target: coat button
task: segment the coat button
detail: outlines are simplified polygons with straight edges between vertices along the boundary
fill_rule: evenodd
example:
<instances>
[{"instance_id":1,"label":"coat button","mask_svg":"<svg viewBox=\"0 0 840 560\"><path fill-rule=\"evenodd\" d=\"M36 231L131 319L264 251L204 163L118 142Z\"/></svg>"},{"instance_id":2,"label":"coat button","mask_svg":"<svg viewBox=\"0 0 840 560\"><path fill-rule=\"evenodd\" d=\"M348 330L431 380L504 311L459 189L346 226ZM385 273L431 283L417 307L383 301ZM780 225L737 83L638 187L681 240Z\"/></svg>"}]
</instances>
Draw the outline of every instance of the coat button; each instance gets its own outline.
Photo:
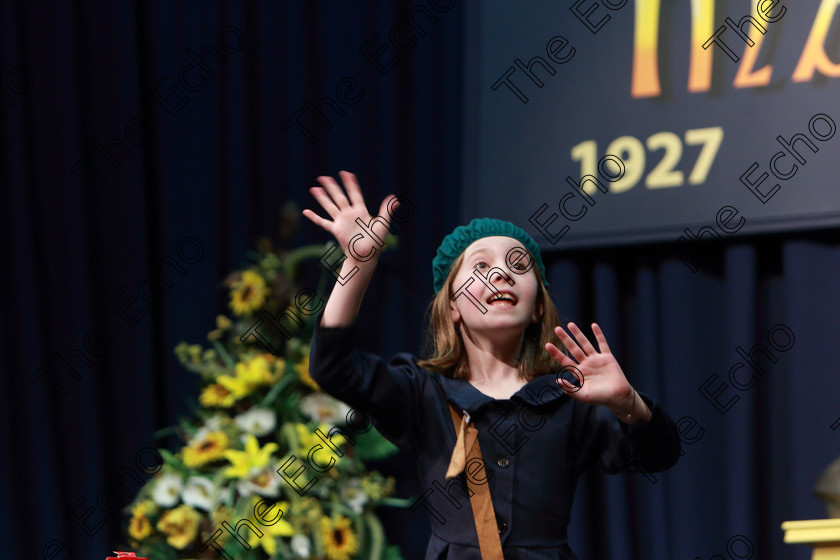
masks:
<instances>
[{"instance_id":1,"label":"coat button","mask_svg":"<svg viewBox=\"0 0 840 560\"><path fill-rule=\"evenodd\" d=\"M499 534L501 534L505 533L508 527L508 526L507 522L503 521L498 524L499 529L498 530Z\"/></svg>"},{"instance_id":2,"label":"coat button","mask_svg":"<svg viewBox=\"0 0 840 560\"><path fill-rule=\"evenodd\" d=\"M497 465L500 467L505 468L509 466L510 462L508 458L507 457L503 457L497 460Z\"/></svg>"}]
</instances>

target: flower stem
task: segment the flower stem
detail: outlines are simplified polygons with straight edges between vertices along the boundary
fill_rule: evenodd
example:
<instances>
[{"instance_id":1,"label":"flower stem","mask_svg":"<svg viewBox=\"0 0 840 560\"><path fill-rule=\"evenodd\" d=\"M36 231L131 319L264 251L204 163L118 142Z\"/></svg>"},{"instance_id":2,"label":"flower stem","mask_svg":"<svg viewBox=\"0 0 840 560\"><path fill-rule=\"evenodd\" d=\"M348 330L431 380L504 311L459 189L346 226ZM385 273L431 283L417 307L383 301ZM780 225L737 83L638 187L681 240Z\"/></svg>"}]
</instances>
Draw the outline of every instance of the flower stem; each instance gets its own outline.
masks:
<instances>
[{"instance_id":1,"label":"flower stem","mask_svg":"<svg viewBox=\"0 0 840 560\"><path fill-rule=\"evenodd\" d=\"M284 272L289 282L294 283L295 278L298 266L301 261L322 256L325 251L326 246L323 244L313 244L296 249L287 254L283 260L283 264Z\"/></svg>"},{"instance_id":2,"label":"flower stem","mask_svg":"<svg viewBox=\"0 0 840 560\"><path fill-rule=\"evenodd\" d=\"M381 524L375 515L371 512L367 512L363 514L363 516L369 527L371 532L371 538L369 560L379 560L382 556L384 545L384 532Z\"/></svg>"},{"instance_id":3,"label":"flower stem","mask_svg":"<svg viewBox=\"0 0 840 560\"><path fill-rule=\"evenodd\" d=\"M218 341L214 340L212 343L214 348L219 356L228 368L235 372L236 365L235 362L225 348Z\"/></svg>"}]
</instances>

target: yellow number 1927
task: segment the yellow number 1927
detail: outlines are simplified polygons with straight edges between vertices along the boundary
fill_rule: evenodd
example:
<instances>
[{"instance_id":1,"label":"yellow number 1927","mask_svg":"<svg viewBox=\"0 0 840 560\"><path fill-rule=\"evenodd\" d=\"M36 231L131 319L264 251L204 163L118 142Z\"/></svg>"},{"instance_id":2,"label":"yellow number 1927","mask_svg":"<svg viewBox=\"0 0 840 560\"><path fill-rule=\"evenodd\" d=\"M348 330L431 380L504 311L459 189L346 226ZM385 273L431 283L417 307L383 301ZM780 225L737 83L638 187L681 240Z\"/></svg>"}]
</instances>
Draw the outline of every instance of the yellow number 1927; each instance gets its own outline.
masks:
<instances>
[{"instance_id":1,"label":"yellow number 1927","mask_svg":"<svg viewBox=\"0 0 840 560\"><path fill-rule=\"evenodd\" d=\"M644 185L649 189L676 187L686 184L683 171L677 169L683 154L683 142L678 135L671 132L659 132L647 137L644 146L640 140L632 136L621 136L612 141L606 149L606 154L618 157L624 164L626 168L624 176L616 182L610 184L610 192L619 193L632 189L645 176L646 158L646 150L653 152L664 149L664 155L645 178ZM688 184L703 184L708 176L723 139L724 134L722 126L687 130L684 137L684 143L689 146L701 145L702 147L687 180ZM581 170L580 177L597 174L598 153L596 140L586 140L571 148L571 160L580 162ZM589 194L594 194L596 187L591 181L582 188Z\"/></svg>"}]
</instances>

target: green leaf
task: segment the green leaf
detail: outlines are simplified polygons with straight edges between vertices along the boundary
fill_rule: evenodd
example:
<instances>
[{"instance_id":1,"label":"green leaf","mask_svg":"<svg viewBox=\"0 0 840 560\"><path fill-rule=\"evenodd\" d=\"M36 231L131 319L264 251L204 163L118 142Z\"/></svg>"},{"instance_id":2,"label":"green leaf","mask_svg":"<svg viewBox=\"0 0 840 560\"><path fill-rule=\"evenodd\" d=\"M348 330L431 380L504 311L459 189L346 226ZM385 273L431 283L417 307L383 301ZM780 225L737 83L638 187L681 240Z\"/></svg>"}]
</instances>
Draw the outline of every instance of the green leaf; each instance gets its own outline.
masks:
<instances>
[{"instance_id":1,"label":"green leaf","mask_svg":"<svg viewBox=\"0 0 840 560\"><path fill-rule=\"evenodd\" d=\"M357 442L353 447L354 457L363 462L376 461L389 457L399 451L395 445L386 439L374 428L368 431L355 437Z\"/></svg>"},{"instance_id":2,"label":"green leaf","mask_svg":"<svg viewBox=\"0 0 840 560\"><path fill-rule=\"evenodd\" d=\"M398 546L394 545L388 545L385 550L381 560L404 560L400 550Z\"/></svg>"},{"instance_id":3,"label":"green leaf","mask_svg":"<svg viewBox=\"0 0 840 560\"><path fill-rule=\"evenodd\" d=\"M248 519L251 514L252 510L252 501L250 496L240 496L236 501L234 507L234 520L244 519Z\"/></svg>"},{"instance_id":4,"label":"green leaf","mask_svg":"<svg viewBox=\"0 0 840 560\"><path fill-rule=\"evenodd\" d=\"M178 426L168 426L170 427L163 428L153 433L153 437L156 439L162 439L170 435L177 434Z\"/></svg>"},{"instance_id":5,"label":"green leaf","mask_svg":"<svg viewBox=\"0 0 840 560\"><path fill-rule=\"evenodd\" d=\"M295 377L284 372L284 376L273 386L262 400L260 404L261 407L267 407L276 399L277 395L291 383L295 381Z\"/></svg>"},{"instance_id":6,"label":"green leaf","mask_svg":"<svg viewBox=\"0 0 840 560\"><path fill-rule=\"evenodd\" d=\"M417 499L407 498L400 498L388 497L375 501L379 505L397 507L409 507L415 503Z\"/></svg>"},{"instance_id":7,"label":"green leaf","mask_svg":"<svg viewBox=\"0 0 840 560\"><path fill-rule=\"evenodd\" d=\"M355 520L360 517L352 510L348 507L336 501L325 501L320 504L326 510L332 510L336 511L349 518Z\"/></svg>"},{"instance_id":8,"label":"green leaf","mask_svg":"<svg viewBox=\"0 0 840 560\"><path fill-rule=\"evenodd\" d=\"M186 476L193 474L193 471L187 467L176 457L168 450L162 448L158 450L164 461L165 465Z\"/></svg>"},{"instance_id":9,"label":"green leaf","mask_svg":"<svg viewBox=\"0 0 840 560\"><path fill-rule=\"evenodd\" d=\"M235 362L225 348L216 339L212 343L217 353L222 360L228 368L235 371L236 364Z\"/></svg>"}]
</instances>

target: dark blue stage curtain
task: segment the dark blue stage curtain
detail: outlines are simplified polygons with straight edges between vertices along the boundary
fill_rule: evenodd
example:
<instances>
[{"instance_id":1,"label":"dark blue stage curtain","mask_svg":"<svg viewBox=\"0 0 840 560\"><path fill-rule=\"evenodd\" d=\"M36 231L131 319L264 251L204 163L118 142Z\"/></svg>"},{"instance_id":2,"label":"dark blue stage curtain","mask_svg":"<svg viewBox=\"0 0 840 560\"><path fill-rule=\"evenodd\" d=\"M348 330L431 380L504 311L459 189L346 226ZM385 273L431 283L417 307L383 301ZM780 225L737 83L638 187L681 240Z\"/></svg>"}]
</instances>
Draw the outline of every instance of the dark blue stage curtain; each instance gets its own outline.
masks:
<instances>
[{"instance_id":1,"label":"dark blue stage curtain","mask_svg":"<svg viewBox=\"0 0 840 560\"><path fill-rule=\"evenodd\" d=\"M287 200L321 210L308 191L318 177L347 169L357 173L372 212L389 192L401 194L414 203L414 219L399 227L400 252L385 255L363 319L368 349L419 347L421 320L431 294L431 258L438 242L454 225L458 211L460 86L461 8L455 3L435 2L447 11L424 7L436 21L414 17L424 34L399 32L400 52L390 46L389 32L414 6L404 2L39 2L2 1L0 12L0 112L0 226L4 263L0 281L3 296L1 421L0 548L9 558L40 557L43 551L63 559L62 545L77 558L104 558L121 539L119 503L108 476L130 468L143 448L156 445L152 432L174 423L197 396L196 378L177 363L172 350L179 341L200 343L228 302L220 283L262 236L275 236L280 208ZM409 523L422 529L401 537L407 550L425 547L427 518L415 511L390 528L395 539ZM295 244L326 242L330 237L303 217ZM409 473L402 495L419 494L414 466L401 457L396 467ZM69 362L79 373L78 381L57 362L75 352ZM44 374L53 375L66 393L61 396L45 381ZM326 98L323 122L309 110ZM161 260L172 285L159 285ZM300 118L307 135L293 121L301 107L308 112ZM111 511L104 513L96 498L104 490L102 500Z\"/></svg>"},{"instance_id":2,"label":"dark blue stage curtain","mask_svg":"<svg viewBox=\"0 0 840 560\"><path fill-rule=\"evenodd\" d=\"M785 520L825 518L826 512L812 490L819 473L840 453L838 426L840 383L836 370L836 341L840 335L838 320L840 249L836 230L807 234L763 236L732 243L709 243L697 253L698 267L695 274L678 259L662 260L664 246L590 250L553 256L548 266L552 290L563 320L600 324L632 385L656 397L682 429L683 457L668 472L612 476L594 474L584 477L577 493L570 538L581 558L640 559L708 558L810 559L807 548L783 544L781 524ZM752 355L752 364L740 353Z\"/></svg>"},{"instance_id":3,"label":"dark blue stage curtain","mask_svg":"<svg viewBox=\"0 0 840 560\"><path fill-rule=\"evenodd\" d=\"M219 283L261 236L275 234L279 209L287 199L313 208L308 190L318 176L348 169L357 173L372 211L389 192L404 195L415 205L413 220L400 226L400 248L383 257L359 318L364 349L384 354L420 350L424 311L432 295L430 263L439 241L459 223L461 151L463 6L453 0L410 2L73 2L0 2L0 246L5 264L0 279L0 369L0 547L8 558L103 558L123 540L116 479L148 460L143 448L158 446L154 431L174 423L196 397L196 378L178 365L172 350L179 341L202 342L227 302ZM632 383L658 400L685 429L685 455L670 473L586 477L579 486L570 540L582 559L670 560L678 558L745 557L750 544L755 558L791 558L794 549L781 543L780 521L824 516L810 490L819 472L839 451L840 380L833 370L838 329L840 249L835 232L813 232L703 244L695 273L657 246L547 254L551 286L563 318L602 326ZM422 558L429 529L425 511L381 510L390 539L402 546L406 558ZM734 389L728 375L740 354L759 344L773 353L755 364L763 369L751 388ZM399 496L421 495L412 458L402 454L377 466L399 477ZM327 241L327 235L302 218L295 244ZM727 382L715 405L698 390L715 373L708 394ZM753 381L751 365L733 373L743 388ZM738 398L724 414L715 408Z\"/></svg>"}]
</instances>

